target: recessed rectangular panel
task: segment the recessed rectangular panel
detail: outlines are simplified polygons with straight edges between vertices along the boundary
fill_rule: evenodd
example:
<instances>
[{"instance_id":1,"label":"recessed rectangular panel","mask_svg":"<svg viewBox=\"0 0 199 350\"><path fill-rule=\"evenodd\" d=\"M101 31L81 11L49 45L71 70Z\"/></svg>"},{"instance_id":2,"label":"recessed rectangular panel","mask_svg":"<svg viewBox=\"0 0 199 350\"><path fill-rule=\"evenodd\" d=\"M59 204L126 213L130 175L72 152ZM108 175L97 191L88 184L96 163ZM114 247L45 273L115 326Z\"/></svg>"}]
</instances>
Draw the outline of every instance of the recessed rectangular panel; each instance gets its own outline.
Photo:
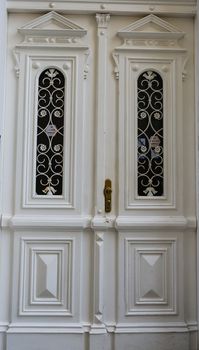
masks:
<instances>
[{"instance_id":1,"label":"recessed rectangular panel","mask_svg":"<svg viewBox=\"0 0 199 350\"><path fill-rule=\"evenodd\" d=\"M40 302L49 301L55 301L60 302L60 298L61 292L60 288L61 286L61 281L60 277L61 273L61 262L63 258L63 251L56 252L46 251L41 252L37 251L33 253L34 255L34 264L35 268L34 275L34 280L33 301L31 302L35 302L40 301Z\"/></svg>"},{"instance_id":2,"label":"recessed rectangular panel","mask_svg":"<svg viewBox=\"0 0 199 350\"><path fill-rule=\"evenodd\" d=\"M143 240L127 238L125 241L125 284L126 306L126 315L153 314L153 315L176 314L176 282L175 278L176 268L176 257L175 240L167 240L149 239Z\"/></svg>"},{"instance_id":3,"label":"recessed rectangular panel","mask_svg":"<svg viewBox=\"0 0 199 350\"><path fill-rule=\"evenodd\" d=\"M136 264L135 269L137 274L136 279L136 304L167 304L167 291L166 287L167 279L167 266L168 262L167 249L158 249L154 248L149 250L145 249L136 249Z\"/></svg>"},{"instance_id":4,"label":"recessed rectangular panel","mask_svg":"<svg viewBox=\"0 0 199 350\"><path fill-rule=\"evenodd\" d=\"M74 239L37 239L32 240L26 239L22 239L22 254L21 256L22 262L20 296L20 315L52 315L54 314L62 316L72 316L72 310L73 278L74 260L73 262L74 246Z\"/></svg>"}]
</instances>

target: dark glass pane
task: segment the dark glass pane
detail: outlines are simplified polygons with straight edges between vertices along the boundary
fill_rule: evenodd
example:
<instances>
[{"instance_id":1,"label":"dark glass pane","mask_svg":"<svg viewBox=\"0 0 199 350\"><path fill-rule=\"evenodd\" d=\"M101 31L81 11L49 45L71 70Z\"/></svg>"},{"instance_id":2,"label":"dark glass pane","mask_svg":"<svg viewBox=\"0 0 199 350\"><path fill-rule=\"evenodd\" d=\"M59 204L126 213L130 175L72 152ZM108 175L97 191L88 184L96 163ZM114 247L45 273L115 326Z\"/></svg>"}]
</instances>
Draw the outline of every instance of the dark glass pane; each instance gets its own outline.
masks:
<instances>
[{"instance_id":1,"label":"dark glass pane","mask_svg":"<svg viewBox=\"0 0 199 350\"><path fill-rule=\"evenodd\" d=\"M58 69L52 68L48 68L41 73L39 78L38 97L37 120L37 143L36 166L36 193L39 195L62 195L63 187L63 144L64 122L64 101L65 79L63 74Z\"/></svg>"},{"instance_id":2,"label":"dark glass pane","mask_svg":"<svg viewBox=\"0 0 199 350\"><path fill-rule=\"evenodd\" d=\"M138 161L137 165L138 187L137 191L139 196L162 196L164 193L164 174L163 131L163 81L160 75L154 71L147 71L139 75L137 89L138 87L138 129L137 133L138 139Z\"/></svg>"}]
</instances>

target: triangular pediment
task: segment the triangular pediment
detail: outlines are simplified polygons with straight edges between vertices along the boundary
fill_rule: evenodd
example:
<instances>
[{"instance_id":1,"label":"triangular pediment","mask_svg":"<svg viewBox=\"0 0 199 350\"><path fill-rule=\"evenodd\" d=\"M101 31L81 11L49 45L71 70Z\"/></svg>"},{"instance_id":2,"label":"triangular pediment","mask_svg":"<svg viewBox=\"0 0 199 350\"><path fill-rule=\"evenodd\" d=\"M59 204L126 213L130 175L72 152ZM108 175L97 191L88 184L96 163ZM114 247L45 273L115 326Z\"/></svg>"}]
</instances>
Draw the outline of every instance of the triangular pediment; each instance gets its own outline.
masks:
<instances>
[{"instance_id":1,"label":"triangular pediment","mask_svg":"<svg viewBox=\"0 0 199 350\"><path fill-rule=\"evenodd\" d=\"M77 37L81 37L85 35L87 31L83 28L78 25L65 17L53 11L51 11L51 12L39 17L28 23L19 29L19 32L26 35L52 35L52 34L60 36L67 35L75 36Z\"/></svg>"},{"instance_id":2,"label":"triangular pediment","mask_svg":"<svg viewBox=\"0 0 199 350\"><path fill-rule=\"evenodd\" d=\"M118 35L121 37L126 38L150 38L148 37L155 38L162 38L179 39L184 36L184 33L177 28L166 21L152 14L149 15L137 21L118 31Z\"/></svg>"}]
</instances>

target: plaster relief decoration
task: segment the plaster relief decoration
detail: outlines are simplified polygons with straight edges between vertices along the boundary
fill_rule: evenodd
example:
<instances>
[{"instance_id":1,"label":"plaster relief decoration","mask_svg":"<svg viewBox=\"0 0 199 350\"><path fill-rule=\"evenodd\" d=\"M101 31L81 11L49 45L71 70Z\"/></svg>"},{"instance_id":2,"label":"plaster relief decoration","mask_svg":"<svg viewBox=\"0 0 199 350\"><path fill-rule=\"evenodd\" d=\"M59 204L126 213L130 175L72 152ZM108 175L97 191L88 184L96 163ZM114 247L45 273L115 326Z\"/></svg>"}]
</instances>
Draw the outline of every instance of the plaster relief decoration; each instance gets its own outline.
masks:
<instances>
[{"instance_id":1,"label":"plaster relief decoration","mask_svg":"<svg viewBox=\"0 0 199 350\"><path fill-rule=\"evenodd\" d=\"M84 113L82 109L84 96L82 92L85 87L84 79L88 76L90 49L84 43L84 38L88 31L56 12L52 11L37 18L21 27L19 31L23 38L22 42L16 46L14 58L18 65L16 71L19 76L19 109L18 116L19 120L18 139L22 140L18 148L18 162L23 168L17 178L17 189L21 182L22 200L22 208L28 208L32 207L37 208L70 208L79 211L81 204L81 180L75 173L81 173L83 153L83 137L82 133Z\"/></svg>"},{"instance_id":2,"label":"plaster relief decoration","mask_svg":"<svg viewBox=\"0 0 199 350\"><path fill-rule=\"evenodd\" d=\"M176 209L177 204L177 193L181 192L183 188L177 190L177 175L176 171L178 159L181 149L176 153L180 140L176 134L180 135L181 121L176 122L182 114L180 110L182 103L182 80L184 68L183 64L186 51L182 46L181 40L185 34L176 27L156 16L151 14L137 21L118 31L117 35L122 39L121 45L114 50L113 57L115 64L114 74L119 81L119 137L120 159L119 163L120 169L120 188L122 188L120 200L120 211L126 213L126 210L137 208L166 209Z\"/></svg>"},{"instance_id":3,"label":"plaster relief decoration","mask_svg":"<svg viewBox=\"0 0 199 350\"><path fill-rule=\"evenodd\" d=\"M145 240L133 239L127 238L125 244L125 252L126 262L125 281L126 309L126 315L130 315L149 314L153 315L176 314L176 243L175 239L155 240Z\"/></svg>"}]
</instances>

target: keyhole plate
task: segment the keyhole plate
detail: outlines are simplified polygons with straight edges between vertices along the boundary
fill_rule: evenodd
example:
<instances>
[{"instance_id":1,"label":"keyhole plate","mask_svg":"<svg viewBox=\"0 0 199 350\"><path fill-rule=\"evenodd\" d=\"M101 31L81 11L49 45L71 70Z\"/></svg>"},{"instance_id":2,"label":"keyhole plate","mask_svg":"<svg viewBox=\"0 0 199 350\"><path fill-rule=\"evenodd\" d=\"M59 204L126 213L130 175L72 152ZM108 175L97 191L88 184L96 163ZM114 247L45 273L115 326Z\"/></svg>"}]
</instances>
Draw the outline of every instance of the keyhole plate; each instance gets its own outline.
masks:
<instances>
[{"instance_id":1,"label":"keyhole plate","mask_svg":"<svg viewBox=\"0 0 199 350\"><path fill-rule=\"evenodd\" d=\"M111 212L112 202L112 184L110 179L106 179L105 182L104 192L105 202L105 212L107 213Z\"/></svg>"}]
</instances>

